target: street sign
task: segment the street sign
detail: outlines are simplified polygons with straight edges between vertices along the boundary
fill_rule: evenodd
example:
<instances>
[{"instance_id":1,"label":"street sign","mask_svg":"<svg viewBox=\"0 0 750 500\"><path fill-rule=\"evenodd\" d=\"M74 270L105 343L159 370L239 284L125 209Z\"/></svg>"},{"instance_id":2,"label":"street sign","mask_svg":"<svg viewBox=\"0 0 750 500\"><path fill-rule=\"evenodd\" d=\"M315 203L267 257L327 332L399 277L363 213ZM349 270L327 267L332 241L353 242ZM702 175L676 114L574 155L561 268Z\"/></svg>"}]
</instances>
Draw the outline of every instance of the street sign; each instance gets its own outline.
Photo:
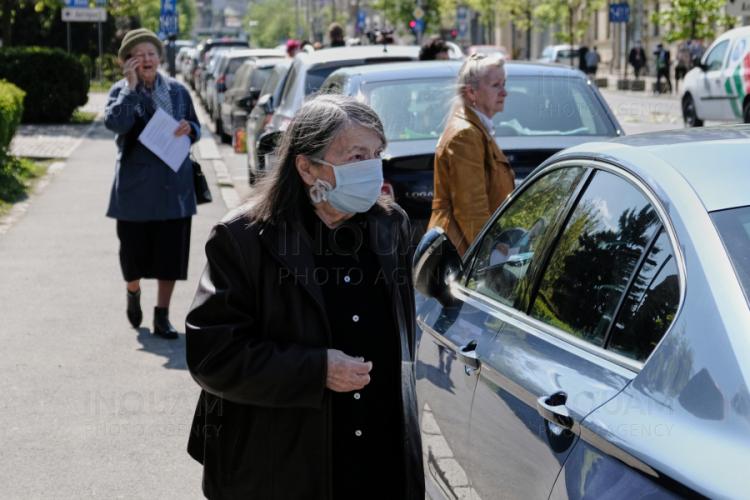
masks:
<instances>
[{"instance_id":1,"label":"street sign","mask_svg":"<svg viewBox=\"0 0 750 500\"><path fill-rule=\"evenodd\" d=\"M613 3L609 5L609 22L614 23L625 23L629 22L630 6L626 3Z\"/></svg>"},{"instance_id":2,"label":"street sign","mask_svg":"<svg viewBox=\"0 0 750 500\"><path fill-rule=\"evenodd\" d=\"M726 14L730 16L750 16L750 1L744 0L728 0L726 4Z\"/></svg>"},{"instance_id":3,"label":"street sign","mask_svg":"<svg viewBox=\"0 0 750 500\"><path fill-rule=\"evenodd\" d=\"M366 11L365 11L361 9L358 11L357 18L357 28L358 32L363 32L366 25Z\"/></svg>"},{"instance_id":4,"label":"street sign","mask_svg":"<svg viewBox=\"0 0 750 500\"><path fill-rule=\"evenodd\" d=\"M417 6L414 10L413 13L414 18L418 20L424 17L424 11L421 7Z\"/></svg>"},{"instance_id":5,"label":"street sign","mask_svg":"<svg viewBox=\"0 0 750 500\"><path fill-rule=\"evenodd\" d=\"M165 37L178 34L178 20L176 6L176 0L161 0L160 23L159 33Z\"/></svg>"},{"instance_id":6,"label":"street sign","mask_svg":"<svg viewBox=\"0 0 750 500\"><path fill-rule=\"evenodd\" d=\"M468 8L465 6L458 6L457 9L456 15L458 31L458 36L461 40L467 38L468 34Z\"/></svg>"},{"instance_id":7,"label":"street sign","mask_svg":"<svg viewBox=\"0 0 750 500\"><path fill-rule=\"evenodd\" d=\"M65 3L65 7L70 8L88 8L89 4L88 5L88 0L66 0Z\"/></svg>"},{"instance_id":8,"label":"street sign","mask_svg":"<svg viewBox=\"0 0 750 500\"><path fill-rule=\"evenodd\" d=\"M423 18L419 18L415 20L415 26L414 28L415 32L419 33L423 33L424 31L425 22Z\"/></svg>"},{"instance_id":9,"label":"street sign","mask_svg":"<svg viewBox=\"0 0 750 500\"><path fill-rule=\"evenodd\" d=\"M67 7L62 9L62 22L105 22L107 18L107 13L105 8L93 8Z\"/></svg>"}]
</instances>

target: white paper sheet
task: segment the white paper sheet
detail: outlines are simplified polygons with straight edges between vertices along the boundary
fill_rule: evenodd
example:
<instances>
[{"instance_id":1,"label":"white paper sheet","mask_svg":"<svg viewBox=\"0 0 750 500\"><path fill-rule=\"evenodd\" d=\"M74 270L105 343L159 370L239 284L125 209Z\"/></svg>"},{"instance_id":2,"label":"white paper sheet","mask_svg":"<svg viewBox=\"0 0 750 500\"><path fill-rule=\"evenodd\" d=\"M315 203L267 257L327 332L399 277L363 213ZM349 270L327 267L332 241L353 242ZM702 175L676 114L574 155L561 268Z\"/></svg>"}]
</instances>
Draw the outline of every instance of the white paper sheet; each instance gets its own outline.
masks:
<instances>
[{"instance_id":1,"label":"white paper sheet","mask_svg":"<svg viewBox=\"0 0 750 500\"><path fill-rule=\"evenodd\" d=\"M159 107L156 111L138 138L140 142L160 158L171 168L176 172L179 170L183 162L189 153L190 147L190 140L188 135L177 137L173 134L180 123Z\"/></svg>"}]
</instances>

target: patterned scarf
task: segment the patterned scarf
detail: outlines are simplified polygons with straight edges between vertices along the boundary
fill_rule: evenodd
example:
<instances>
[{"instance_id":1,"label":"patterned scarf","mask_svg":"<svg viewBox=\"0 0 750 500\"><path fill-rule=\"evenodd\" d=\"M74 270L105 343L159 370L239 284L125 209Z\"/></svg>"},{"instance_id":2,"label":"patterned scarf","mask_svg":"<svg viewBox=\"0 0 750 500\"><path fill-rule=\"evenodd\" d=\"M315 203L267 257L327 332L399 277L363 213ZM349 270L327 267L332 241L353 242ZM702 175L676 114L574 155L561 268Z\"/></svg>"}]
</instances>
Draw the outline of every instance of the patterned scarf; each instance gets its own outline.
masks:
<instances>
[{"instance_id":1,"label":"patterned scarf","mask_svg":"<svg viewBox=\"0 0 750 500\"><path fill-rule=\"evenodd\" d=\"M157 107L161 108L171 116L177 119L173 112L171 96L170 98L168 85L161 75L157 73L154 88L150 90L142 87L144 94L151 97L154 103Z\"/></svg>"}]
</instances>

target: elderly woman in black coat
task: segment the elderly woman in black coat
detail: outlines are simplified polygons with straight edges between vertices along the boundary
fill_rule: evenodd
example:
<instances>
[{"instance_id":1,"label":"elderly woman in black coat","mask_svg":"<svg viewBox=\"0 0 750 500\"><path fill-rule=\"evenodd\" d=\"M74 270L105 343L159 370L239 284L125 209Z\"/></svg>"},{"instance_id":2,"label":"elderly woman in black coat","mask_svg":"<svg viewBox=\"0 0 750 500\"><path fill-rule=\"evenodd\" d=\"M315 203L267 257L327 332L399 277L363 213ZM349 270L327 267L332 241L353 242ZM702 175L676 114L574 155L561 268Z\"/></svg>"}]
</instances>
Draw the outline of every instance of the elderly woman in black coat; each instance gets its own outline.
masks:
<instances>
[{"instance_id":1,"label":"elderly woman in black coat","mask_svg":"<svg viewBox=\"0 0 750 500\"><path fill-rule=\"evenodd\" d=\"M117 159L107 216L117 220L117 234L120 241L120 263L127 290L127 317L133 327L138 329L143 317L140 300L142 278L152 278L158 281L157 301L153 319L153 333L167 339L178 339L178 333L169 320L168 311L176 280L186 280L190 248L191 218L197 212L191 161L187 156L176 172L137 139L157 110L162 109L179 123L173 132L175 137L187 136L192 144L200 138L200 126L188 91L181 83L158 72L163 47L158 37L146 28L128 31L123 39L119 54L125 76L110 89L105 112L105 126L116 133Z\"/></svg>"},{"instance_id":2,"label":"elderly woman in black coat","mask_svg":"<svg viewBox=\"0 0 750 500\"><path fill-rule=\"evenodd\" d=\"M279 163L254 198L215 226L206 246L208 262L187 321L187 361L191 373L202 389L189 441L189 453L204 465L203 491L208 498L313 499L385 498L424 499L424 484L413 366L415 343L414 304L410 270L408 218L399 207L381 198L382 166L380 155L386 143L381 122L370 107L346 96L324 95L303 105L283 136L278 153Z\"/></svg>"}]
</instances>

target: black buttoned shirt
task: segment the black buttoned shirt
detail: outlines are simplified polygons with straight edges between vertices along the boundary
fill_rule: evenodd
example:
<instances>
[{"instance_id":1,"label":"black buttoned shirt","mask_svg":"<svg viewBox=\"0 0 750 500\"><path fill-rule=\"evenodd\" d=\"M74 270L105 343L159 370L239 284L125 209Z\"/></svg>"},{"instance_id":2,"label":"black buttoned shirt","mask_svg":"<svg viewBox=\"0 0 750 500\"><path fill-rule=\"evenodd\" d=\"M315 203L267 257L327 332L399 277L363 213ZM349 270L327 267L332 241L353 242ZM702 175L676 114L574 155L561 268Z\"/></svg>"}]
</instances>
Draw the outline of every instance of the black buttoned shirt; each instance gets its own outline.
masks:
<instances>
[{"instance_id":1,"label":"black buttoned shirt","mask_svg":"<svg viewBox=\"0 0 750 500\"><path fill-rule=\"evenodd\" d=\"M392 311L392 298L387 295L386 281L377 256L370 247L365 217L357 215L332 231L311 211L307 215L306 225L311 237L315 266L313 279L320 285L332 334L332 348L373 363L370 383L362 390L343 393L332 392L333 499L354 498L396 498L403 489L403 443L400 407L400 370L399 335Z\"/></svg>"}]
</instances>

